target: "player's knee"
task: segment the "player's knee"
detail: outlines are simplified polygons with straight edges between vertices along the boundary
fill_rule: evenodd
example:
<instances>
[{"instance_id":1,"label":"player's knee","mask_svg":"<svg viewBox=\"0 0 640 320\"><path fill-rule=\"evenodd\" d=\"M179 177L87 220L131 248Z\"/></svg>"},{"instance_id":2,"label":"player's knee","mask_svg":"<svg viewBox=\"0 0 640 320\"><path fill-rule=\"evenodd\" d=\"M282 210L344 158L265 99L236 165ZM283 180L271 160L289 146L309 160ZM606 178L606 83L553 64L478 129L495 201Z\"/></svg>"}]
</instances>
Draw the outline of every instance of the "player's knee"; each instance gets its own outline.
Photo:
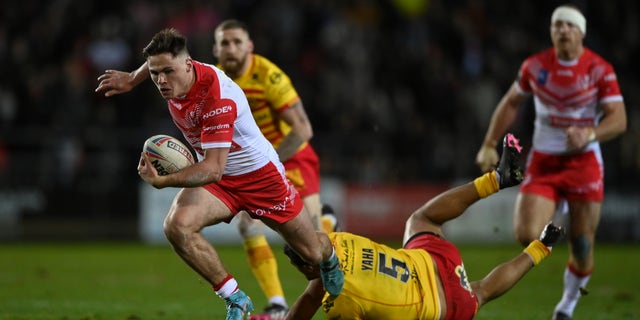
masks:
<instances>
[{"instance_id":1,"label":"player's knee","mask_svg":"<svg viewBox=\"0 0 640 320\"><path fill-rule=\"evenodd\" d=\"M305 259L307 262L313 265L317 265L321 263L324 259L321 250L311 250L308 254L308 255Z\"/></svg>"},{"instance_id":2,"label":"player's knee","mask_svg":"<svg viewBox=\"0 0 640 320\"><path fill-rule=\"evenodd\" d=\"M321 264L319 263L323 261L323 256L322 251L318 248L299 247L295 249L295 250L302 259L306 262L312 265L316 265Z\"/></svg>"},{"instance_id":3,"label":"player's knee","mask_svg":"<svg viewBox=\"0 0 640 320\"><path fill-rule=\"evenodd\" d=\"M590 253L591 249L591 244L589 240L586 236L583 235L571 240L572 249L572 253L575 258L580 261L583 261L587 259Z\"/></svg>"},{"instance_id":4,"label":"player's knee","mask_svg":"<svg viewBox=\"0 0 640 320\"><path fill-rule=\"evenodd\" d=\"M528 246L531 242L539 237L539 233L534 232L534 231L529 228L525 227L516 227L515 230L515 235L516 239L520 244L524 246Z\"/></svg>"},{"instance_id":5,"label":"player's knee","mask_svg":"<svg viewBox=\"0 0 640 320\"><path fill-rule=\"evenodd\" d=\"M200 229L195 228L192 222L188 215L183 215L173 212L168 214L164 221L163 226L163 230L165 235L169 241L173 244L179 244L179 239L186 239L185 235L196 232Z\"/></svg>"},{"instance_id":6,"label":"player's knee","mask_svg":"<svg viewBox=\"0 0 640 320\"><path fill-rule=\"evenodd\" d=\"M517 236L516 239L522 246L526 246L530 243L532 242L527 239L531 239L529 237L523 236Z\"/></svg>"},{"instance_id":7,"label":"player's knee","mask_svg":"<svg viewBox=\"0 0 640 320\"><path fill-rule=\"evenodd\" d=\"M308 263L313 265L317 265L324 261L329 259L333 252L333 246L325 233L315 233L318 235L319 245L302 247L296 250L303 259Z\"/></svg>"},{"instance_id":8,"label":"player's knee","mask_svg":"<svg viewBox=\"0 0 640 320\"><path fill-rule=\"evenodd\" d=\"M265 234L264 233L263 226L258 220L246 219L240 219L238 225L238 229L241 236L245 239Z\"/></svg>"}]
</instances>

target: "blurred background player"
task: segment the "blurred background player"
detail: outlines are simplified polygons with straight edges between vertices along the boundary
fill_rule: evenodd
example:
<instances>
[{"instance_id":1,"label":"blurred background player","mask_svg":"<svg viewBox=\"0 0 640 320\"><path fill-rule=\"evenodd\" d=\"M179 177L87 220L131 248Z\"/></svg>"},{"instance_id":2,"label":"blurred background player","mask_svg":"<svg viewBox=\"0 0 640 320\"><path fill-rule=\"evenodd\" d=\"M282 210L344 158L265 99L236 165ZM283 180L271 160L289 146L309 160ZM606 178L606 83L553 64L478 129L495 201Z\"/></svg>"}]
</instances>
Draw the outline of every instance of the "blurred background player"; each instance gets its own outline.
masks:
<instances>
[{"instance_id":1,"label":"blurred background player","mask_svg":"<svg viewBox=\"0 0 640 320\"><path fill-rule=\"evenodd\" d=\"M330 242L324 233L314 234L315 228L299 194L285 176L283 167L274 148L261 133L252 117L248 102L241 88L215 66L192 60L188 52L186 39L174 29L164 29L155 35L143 51L150 77L167 103L173 121L196 153L199 161L175 173L160 176L143 152L137 170L143 180L156 188L174 187L182 188L176 196L164 221L164 231L175 252L195 271L210 283L217 294L226 301L227 320L243 318L254 309L251 300L239 287L237 282L225 269L215 249L200 233L203 228L223 222L229 222L239 211L245 211L256 219L260 219L279 234L311 263L321 265L324 280L334 295L340 295L343 283L343 275Z\"/></svg>"},{"instance_id":2,"label":"blurred background player","mask_svg":"<svg viewBox=\"0 0 640 320\"><path fill-rule=\"evenodd\" d=\"M218 66L243 89L248 99L253 116L262 133L274 147L285 168L285 174L299 192L308 211L311 215L315 226L320 227L327 232L336 228L337 221L332 209L327 206L323 208L320 201L320 166L318 156L308 141L313 137L312 127L303 106L302 101L287 75L273 63L264 57L253 53L254 46L246 25L238 20L226 20L219 24L214 31L213 55L218 59ZM247 213L238 214L238 226L252 271L259 283L269 302L264 311L274 319L284 316L288 307L279 278L276 260L265 236L263 222L251 219ZM106 96L128 92L148 77L148 68L146 63L131 73L114 70L110 70L98 78L100 82L96 91L104 91Z\"/></svg>"},{"instance_id":3,"label":"blurred background player","mask_svg":"<svg viewBox=\"0 0 640 320\"><path fill-rule=\"evenodd\" d=\"M564 288L562 298L555 308L553 319L570 319L580 296L580 290L586 286L594 267L594 246L595 234L599 223L604 192L604 177L602 157L599 143L615 138L626 131L626 110L613 67L601 57L583 45L583 40L586 34L586 19L578 9L572 6L560 6L555 9L551 17L550 34L553 46L526 59L520 67L518 78L501 100L494 112L482 146L477 154L476 161L482 171L492 170L498 161L496 142L514 123L519 106L533 92L536 115L532 149L528 159L525 179L520 189L516 204L514 223L516 237L524 246L534 239L551 218L563 199L567 200L569 211L569 258L564 275Z\"/></svg>"},{"instance_id":4,"label":"blurred background player","mask_svg":"<svg viewBox=\"0 0 640 320\"><path fill-rule=\"evenodd\" d=\"M319 277L319 270L305 262L286 245L285 252L294 266L310 281L306 289L292 306L286 319L311 319L320 306L327 319L448 319L463 320L473 318L480 307L509 290L534 266L547 256L564 230L549 223L540 236L540 240L533 240L523 252L511 260L498 265L483 280L470 282L468 278L458 249L443 237L442 225L464 213L467 208L479 200L522 181L523 175L519 165L520 147L516 138L509 134L504 140L503 156L498 168L468 183L449 190L433 198L412 214L406 222L402 249L395 249L354 234L339 232L329 234L345 272L345 285L343 293L336 298L326 294Z\"/></svg>"}]
</instances>

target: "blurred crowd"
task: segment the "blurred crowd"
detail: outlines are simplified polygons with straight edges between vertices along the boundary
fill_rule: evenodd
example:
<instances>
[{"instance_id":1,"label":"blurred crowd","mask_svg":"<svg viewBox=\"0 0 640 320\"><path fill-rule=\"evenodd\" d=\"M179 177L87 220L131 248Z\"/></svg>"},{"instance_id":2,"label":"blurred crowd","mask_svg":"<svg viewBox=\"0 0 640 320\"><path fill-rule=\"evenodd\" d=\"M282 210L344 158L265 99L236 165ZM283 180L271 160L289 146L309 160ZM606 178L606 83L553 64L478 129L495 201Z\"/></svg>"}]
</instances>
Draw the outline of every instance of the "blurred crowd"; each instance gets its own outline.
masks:
<instances>
[{"instance_id":1,"label":"blurred crowd","mask_svg":"<svg viewBox=\"0 0 640 320\"><path fill-rule=\"evenodd\" d=\"M473 162L495 105L515 78L519 65L529 54L550 46L549 25L551 10L565 1L454 0L273 0L187 0L181 1L121 0L106 1L56 0L46 1L27 0L4 3L0 15L0 189L38 188L50 195L50 203L82 199L101 208L123 206L119 201L134 201L139 180L135 170L143 140L157 132L177 135L163 102L150 81L136 88L135 92L107 99L95 93L96 79L105 69L133 70L143 62L141 51L157 30L173 26L187 36L192 57L203 62L216 63L211 53L214 27L223 19L234 18L245 21L250 27L256 52L270 58L289 74L302 97L316 133L312 141L321 158L322 174L353 183L444 182L474 177L478 171ZM626 135L603 145L608 188L633 189L640 177L639 64L632 59L640 55L640 3L633 1L573 1L586 13L588 28L585 44L614 64L625 99L629 123ZM527 142L532 129L532 104L522 111L516 132Z\"/></svg>"}]
</instances>

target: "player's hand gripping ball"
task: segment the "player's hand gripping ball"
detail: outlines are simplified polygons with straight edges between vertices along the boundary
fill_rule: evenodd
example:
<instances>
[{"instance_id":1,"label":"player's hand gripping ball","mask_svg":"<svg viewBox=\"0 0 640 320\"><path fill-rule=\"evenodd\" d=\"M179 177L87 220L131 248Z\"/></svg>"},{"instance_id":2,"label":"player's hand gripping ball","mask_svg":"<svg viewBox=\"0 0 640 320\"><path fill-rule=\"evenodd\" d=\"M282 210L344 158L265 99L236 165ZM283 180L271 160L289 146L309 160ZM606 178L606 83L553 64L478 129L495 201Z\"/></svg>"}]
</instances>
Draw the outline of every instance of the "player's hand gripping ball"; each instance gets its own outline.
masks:
<instances>
[{"instance_id":1,"label":"player's hand gripping ball","mask_svg":"<svg viewBox=\"0 0 640 320\"><path fill-rule=\"evenodd\" d=\"M165 175L176 172L195 163L194 158L189 148L176 138L166 135L154 135L146 140L143 147L143 152L145 152L152 164L160 175Z\"/></svg>"}]
</instances>

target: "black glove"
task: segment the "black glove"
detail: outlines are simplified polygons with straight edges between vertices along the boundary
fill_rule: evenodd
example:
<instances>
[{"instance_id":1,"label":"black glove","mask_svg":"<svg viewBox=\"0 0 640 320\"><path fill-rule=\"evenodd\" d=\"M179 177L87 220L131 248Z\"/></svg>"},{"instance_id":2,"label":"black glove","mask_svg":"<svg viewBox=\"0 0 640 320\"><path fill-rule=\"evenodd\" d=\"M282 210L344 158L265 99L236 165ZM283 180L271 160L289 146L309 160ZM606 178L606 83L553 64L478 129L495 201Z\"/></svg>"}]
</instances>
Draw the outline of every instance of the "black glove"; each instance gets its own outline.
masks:
<instances>
[{"instance_id":1,"label":"black glove","mask_svg":"<svg viewBox=\"0 0 640 320\"><path fill-rule=\"evenodd\" d=\"M547 224L541 233L540 237L540 241L546 246L550 248L554 246L558 241L565 233L565 229L563 227L554 225L552 221L548 224Z\"/></svg>"}]
</instances>

